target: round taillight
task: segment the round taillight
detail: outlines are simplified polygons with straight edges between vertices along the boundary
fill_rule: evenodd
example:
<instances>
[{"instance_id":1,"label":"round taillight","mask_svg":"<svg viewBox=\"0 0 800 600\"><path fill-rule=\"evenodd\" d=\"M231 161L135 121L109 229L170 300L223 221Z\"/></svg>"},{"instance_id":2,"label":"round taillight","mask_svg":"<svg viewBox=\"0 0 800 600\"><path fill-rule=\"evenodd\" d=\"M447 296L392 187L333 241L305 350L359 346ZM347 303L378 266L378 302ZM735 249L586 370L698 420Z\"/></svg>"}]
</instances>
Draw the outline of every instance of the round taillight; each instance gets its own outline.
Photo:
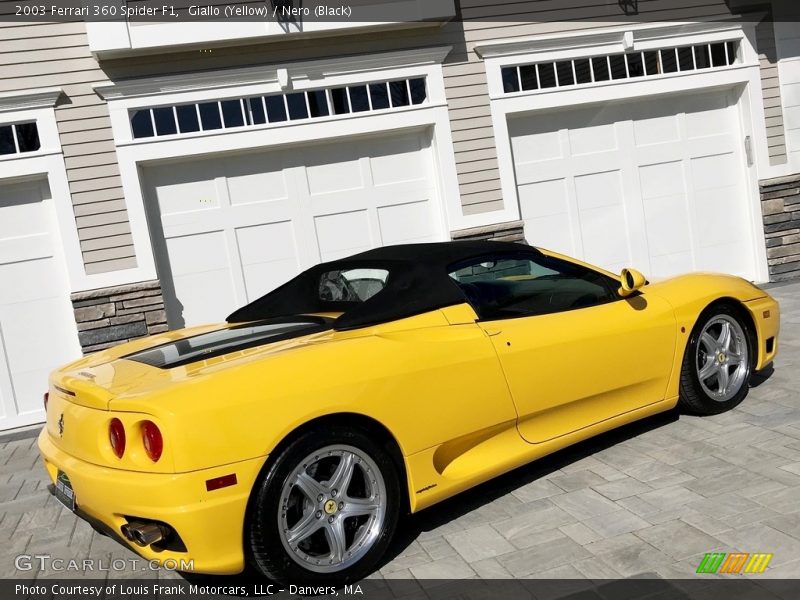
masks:
<instances>
[{"instance_id":1,"label":"round taillight","mask_svg":"<svg viewBox=\"0 0 800 600\"><path fill-rule=\"evenodd\" d=\"M152 421L144 421L142 424L142 429L143 445L148 456L153 462L157 462L161 457L163 449L163 440L162 435L158 427Z\"/></svg>"},{"instance_id":2,"label":"round taillight","mask_svg":"<svg viewBox=\"0 0 800 600\"><path fill-rule=\"evenodd\" d=\"M126 439L124 427L122 423L117 417L111 420L109 427L109 437L112 449L118 458L122 458L125 450L126 443Z\"/></svg>"}]
</instances>

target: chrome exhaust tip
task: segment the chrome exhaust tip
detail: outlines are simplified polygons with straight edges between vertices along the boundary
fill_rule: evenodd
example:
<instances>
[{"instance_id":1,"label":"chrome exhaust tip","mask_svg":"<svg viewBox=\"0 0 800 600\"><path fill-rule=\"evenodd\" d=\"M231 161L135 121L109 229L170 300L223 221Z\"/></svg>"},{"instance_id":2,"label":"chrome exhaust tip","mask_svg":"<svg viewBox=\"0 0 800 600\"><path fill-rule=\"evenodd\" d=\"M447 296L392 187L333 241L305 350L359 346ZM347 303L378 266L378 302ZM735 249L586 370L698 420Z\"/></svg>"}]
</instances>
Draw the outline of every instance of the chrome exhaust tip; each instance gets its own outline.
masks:
<instances>
[{"instance_id":1,"label":"chrome exhaust tip","mask_svg":"<svg viewBox=\"0 0 800 600\"><path fill-rule=\"evenodd\" d=\"M130 526L129 524L125 524L121 526L121 532L125 539L129 541L134 541L133 533L131 531Z\"/></svg>"},{"instance_id":2,"label":"chrome exhaust tip","mask_svg":"<svg viewBox=\"0 0 800 600\"><path fill-rule=\"evenodd\" d=\"M133 522L122 526L122 533L126 538L140 546L145 547L158 542L162 540L167 534L163 526L153 523Z\"/></svg>"}]
</instances>

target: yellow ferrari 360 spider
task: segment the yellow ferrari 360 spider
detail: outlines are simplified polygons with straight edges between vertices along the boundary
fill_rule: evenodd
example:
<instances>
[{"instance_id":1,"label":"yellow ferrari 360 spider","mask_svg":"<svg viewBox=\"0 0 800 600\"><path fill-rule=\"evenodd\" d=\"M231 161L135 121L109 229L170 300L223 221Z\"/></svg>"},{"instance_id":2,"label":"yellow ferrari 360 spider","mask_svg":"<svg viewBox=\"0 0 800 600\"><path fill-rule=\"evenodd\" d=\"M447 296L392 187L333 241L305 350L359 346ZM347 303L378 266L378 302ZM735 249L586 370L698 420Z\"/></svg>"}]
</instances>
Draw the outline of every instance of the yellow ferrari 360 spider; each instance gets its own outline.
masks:
<instances>
[{"instance_id":1,"label":"yellow ferrari 360 spider","mask_svg":"<svg viewBox=\"0 0 800 600\"><path fill-rule=\"evenodd\" d=\"M54 494L77 514L150 560L205 573L238 573L248 564L276 581L347 582L366 576L382 557L403 513L416 512L492 477L604 431L679 406L695 414L714 414L733 408L746 396L751 375L771 362L776 353L780 307L766 292L738 277L694 273L651 284L632 268L618 276L569 258L521 244L483 241L386 246L314 267L229 316L226 323L175 331L138 340L84 358L53 373L46 399L47 423L38 441Z\"/></svg>"}]
</instances>

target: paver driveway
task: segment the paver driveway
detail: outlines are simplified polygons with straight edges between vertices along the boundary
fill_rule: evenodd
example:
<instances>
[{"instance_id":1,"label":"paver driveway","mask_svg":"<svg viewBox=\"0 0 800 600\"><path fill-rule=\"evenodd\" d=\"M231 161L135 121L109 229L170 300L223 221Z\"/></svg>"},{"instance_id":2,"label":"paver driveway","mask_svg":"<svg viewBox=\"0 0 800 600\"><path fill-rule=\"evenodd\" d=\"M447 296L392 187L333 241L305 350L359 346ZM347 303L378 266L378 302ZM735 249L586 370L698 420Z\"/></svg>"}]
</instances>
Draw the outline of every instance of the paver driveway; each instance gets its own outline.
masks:
<instances>
[{"instance_id":1,"label":"paver driveway","mask_svg":"<svg viewBox=\"0 0 800 600\"><path fill-rule=\"evenodd\" d=\"M667 578L691 578L705 552L769 552L775 555L765 576L800 578L800 286L800 282L771 288L783 307L780 354L772 374L758 380L744 403L728 414L703 418L672 414L659 416L587 442L509 474L408 519L389 559L373 577L400 578L484 577L615 578L647 573ZM153 577L149 571L56 572L52 569L16 571L15 556L46 554L62 560L92 558L108 567L113 559L133 559L136 555L93 530L62 507L46 491L46 480L32 437L0 442L0 577L28 576L47 577ZM179 577L173 573L158 571L159 578Z\"/></svg>"}]
</instances>

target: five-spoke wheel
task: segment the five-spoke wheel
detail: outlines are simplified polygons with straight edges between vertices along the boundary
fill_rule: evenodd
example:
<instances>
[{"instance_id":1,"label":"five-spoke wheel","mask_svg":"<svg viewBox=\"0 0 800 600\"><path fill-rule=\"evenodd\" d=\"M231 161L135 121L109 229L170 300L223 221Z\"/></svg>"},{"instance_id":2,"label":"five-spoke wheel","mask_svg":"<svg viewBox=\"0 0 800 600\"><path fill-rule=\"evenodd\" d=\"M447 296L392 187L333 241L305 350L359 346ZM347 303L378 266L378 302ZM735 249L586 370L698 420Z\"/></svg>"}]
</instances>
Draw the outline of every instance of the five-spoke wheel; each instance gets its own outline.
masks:
<instances>
[{"instance_id":1,"label":"five-spoke wheel","mask_svg":"<svg viewBox=\"0 0 800 600\"><path fill-rule=\"evenodd\" d=\"M743 328L735 319L727 315L719 315L707 322L702 331L697 348L697 374L701 385L708 396L717 401L729 400L739 392L749 371L748 352L747 342Z\"/></svg>"},{"instance_id":2,"label":"five-spoke wheel","mask_svg":"<svg viewBox=\"0 0 800 600\"><path fill-rule=\"evenodd\" d=\"M715 414L732 408L742 401L747 393L753 365L751 341L748 335L746 322L739 311L729 305L717 304L703 312L690 336L685 353L680 385L680 399L682 407L698 414Z\"/></svg>"},{"instance_id":3,"label":"five-spoke wheel","mask_svg":"<svg viewBox=\"0 0 800 600\"><path fill-rule=\"evenodd\" d=\"M299 436L278 454L259 479L248 510L250 562L264 575L279 582L294 581L337 583L352 581L367 575L383 554L396 526L403 496L396 465L386 441L357 428L335 426L307 432Z\"/></svg>"},{"instance_id":4,"label":"five-spoke wheel","mask_svg":"<svg viewBox=\"0 0 800 600\"><path fill-rule=\"evenodd\" d=\"M322 448L305 457L284 483L281 498L279 524L283 545L292 558L307 569L323 573L340 571L355 563L373 546L379 535L385 515L386 488L382 474L373 460L362 451L352 446L335 445Z\"/></svg>"}]
</instances>

